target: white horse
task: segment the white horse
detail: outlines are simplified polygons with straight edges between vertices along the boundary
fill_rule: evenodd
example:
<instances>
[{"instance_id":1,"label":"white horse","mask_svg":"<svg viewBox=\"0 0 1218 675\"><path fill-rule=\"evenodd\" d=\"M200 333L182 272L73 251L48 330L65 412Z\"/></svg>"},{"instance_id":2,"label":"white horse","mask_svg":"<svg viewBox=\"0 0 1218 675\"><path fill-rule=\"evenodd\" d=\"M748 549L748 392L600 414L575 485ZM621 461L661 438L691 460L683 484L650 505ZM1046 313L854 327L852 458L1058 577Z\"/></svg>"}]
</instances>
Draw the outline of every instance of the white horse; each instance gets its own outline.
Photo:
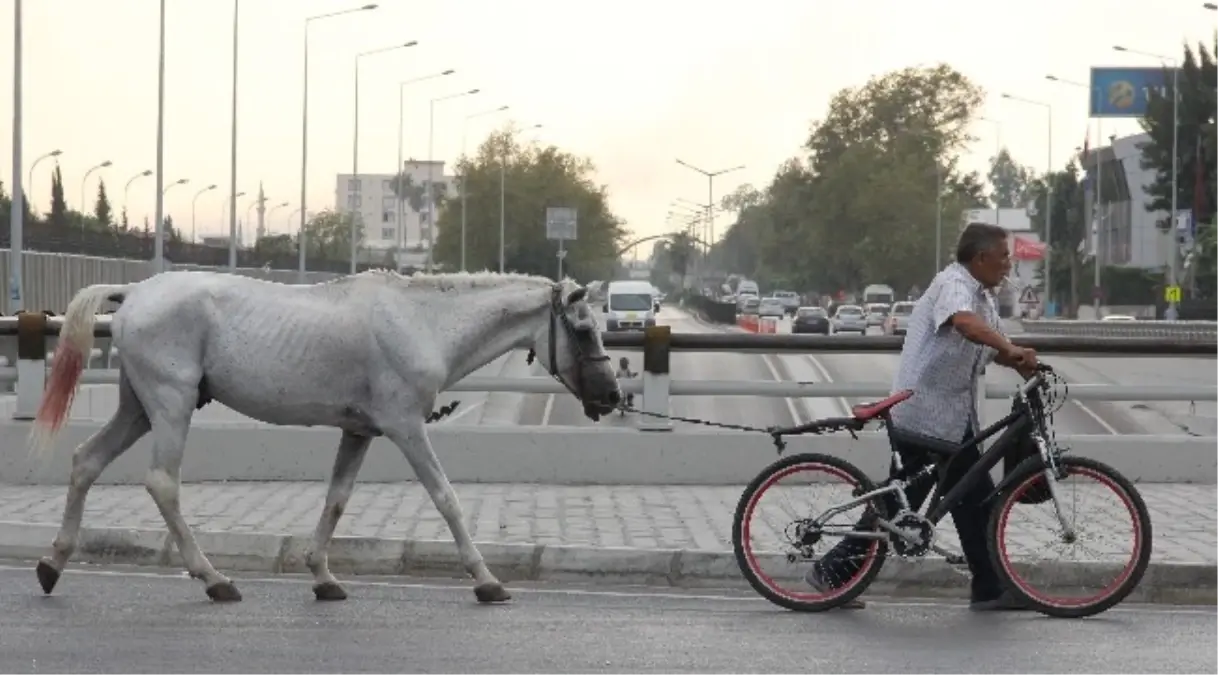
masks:
<instances>
[{"instance_id":1,"label":"white horse","mask_svg":"<svg viewBox=\"0 0 1218 675\"><path fill-rule=\"evenodd\" d=\"M319 600L342 600L347 594L328 569L327 550L372 438L383 435L399 447L449 526L479 602L504 601L512 597L487 567L467 531L459 501L433 452L424 425L439 392L511 349L526 348L584 404L585 413L594 420L612 411L622 398L594 314L585 300L586 289L567 279L559 283L539 277L485 273L404 277L394 272L371 271L316 285L290 286L225 273L165 272L133 285L94 285L81 290L67 308L53 365L30 438L36 450L45 449L69 412L86 356L92 350L94 317L107 301L121 303L110 324L120 368L118 409L103 428L76 449L61 527L49 555L37 563L37 574L43 590L50 594L76 546L87 492L106 466L150 431L154 448L145 486L158 507L192 577L201 579L213 601L236 601L242 598L230 579L215 570L197 544L180 510L180 467L192 413L213 399L254 419L277 425L330 426L343 430L324 505L306 560Z\"/></svg>"}]
</instances>

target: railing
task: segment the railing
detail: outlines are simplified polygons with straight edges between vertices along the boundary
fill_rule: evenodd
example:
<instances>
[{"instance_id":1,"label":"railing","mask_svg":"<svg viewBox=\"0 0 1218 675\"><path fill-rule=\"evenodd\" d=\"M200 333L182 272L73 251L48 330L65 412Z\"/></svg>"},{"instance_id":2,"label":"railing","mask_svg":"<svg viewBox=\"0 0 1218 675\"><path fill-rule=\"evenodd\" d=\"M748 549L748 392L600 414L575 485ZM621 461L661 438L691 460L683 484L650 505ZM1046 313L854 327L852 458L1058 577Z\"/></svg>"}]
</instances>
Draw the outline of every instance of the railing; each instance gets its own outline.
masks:
<instances>
[{"instance_id":1,"label":"railing","mask_svg":"<svg viewBox=\"0 0 1218 675\"><path fill-rule=\"evenodd\" d=\"M1218 322L1208 321L1165 321L1153 320L1115 321L1038 320L1020 320L1022 327L1028 333L1045 335L1101 337L1138 337L1166 339L1177 341L1196 341L1213 343L1218 332Z\"/></svg>"},{"instance_id":2,"label":"railing","mask_svg":"<svg viewBox=\"0 0 1218 675\"><path fill-rule=\"evenodd\" d=\"M670 396L726 396L737 395L785 398L879 397L890 393L889 382L821 383L784 381L674 380L670 374L670 355L673 350L765 354L788 353L821 353L898 352L905 338L896 336L840 336L698 333L671 333L668 326L655 326L641 333L607 333L602 337L608 348L644 352L642 377L622 382L623 391L642 395L642 410L668 415ZM46 369L63 318L28 313L15 317L0 317L0 354L6 354L12 345L5 338L17 337L14 351L7 360L17 366L0 365L0 384L12 383L17 394L16 418L28 419L36 408L45 383ZM1198 335L1167 339L1160 337L1092 337L1024 335L1013 338L1016 344L1036 349L1039 353L1096 356L1216 357L1218 342L1212 334L1208 338ZM1218 387L1203 385L1140 386L1085 384L1071 384L1071 396L1077 400L1138 401L1218 401ZM566 390L550 377L512 378L468 377L451 387L452 391L502 392L533 394L563 394ZM93 329L99 345L81 381L85 384L117 384L118 371L109 367L111 357L109 316L101 316ZM987 385L983 396L995 399L1010 398L1010 387ZM641 428L660 430L670 428L668 424L648 418L641 422Z\"/></svg>"}]
</instances>

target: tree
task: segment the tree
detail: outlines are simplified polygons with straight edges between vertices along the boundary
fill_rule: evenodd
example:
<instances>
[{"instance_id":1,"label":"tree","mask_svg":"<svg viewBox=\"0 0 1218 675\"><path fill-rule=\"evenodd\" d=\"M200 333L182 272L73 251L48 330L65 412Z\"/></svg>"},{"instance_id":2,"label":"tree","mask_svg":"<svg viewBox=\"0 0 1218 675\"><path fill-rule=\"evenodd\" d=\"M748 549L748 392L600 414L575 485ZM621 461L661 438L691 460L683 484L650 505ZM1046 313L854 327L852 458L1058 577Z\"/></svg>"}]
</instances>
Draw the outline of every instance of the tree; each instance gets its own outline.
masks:
<instances>
[{"instance_id":1,"label":"tree","mask_svg":"<svg viewBox=\"0 0 1218 675\"><path fill-rule=\"evenodd\" d=\"M315 215L306 223L306 254L309 259L346 260L350 258L351 248L351 232L354 216L349 213L342 213L327 209ZM356 241L363 241L363 224L355 221L356 233Z\"/></svg>"},{"instance_id":2,"label":"tree","mask_svg":"<svg viewBox=\"0 0 1218 675\"><path fill-rule=\"evenodd\" d=\"M1046 208L1045 177L1037 178L1027 189L1035 204L1035 212L1031 217L1033 230L1050 246L1051 287L1045 300L1052 300L1067 307L1066 314L1075 316L1080 298L1080 289L1083 255L1080 251L1080 245L1090 232L1085 219L1084 202L1086 195L1077 163L1072 159L1064 170L1051 173L1048 178L1052 187L1052 228L1051 237L1045 237L1046 214L1050 210Z\"/></svg>"},{"instance_id":3,"label":"tree","mask_svg":"<svg viewBox=\"0 0 1218 675\"><path fill-rule=\"evenodd\" d=\"M112 216L112 208L107 195L105 186L104 179L99 179L98 189L94 212L94 215L99 226L104 229L109 229L113 227Z\"/></svg>"},{"instance_id":4,"label":"tree","mask_svg":"<svg viewBox=\"0 0 1218 675\"><path fill-rule=\"evenodd\" d=\"M129 231L129 224L127 210L124 204L121 214L120 227L120 231L125 232Z\"/></svg>"},{"instance_id":5,"label":"tree","mask_svg":"<svg viewBox=\"0 0 1218 675\"><path fill-rule=\"evenodd\" d=\"M995 208L1020 208L1026 205L1029 196L1028 189L1036 174L1029 168L1020 164L1013 159L1008 150L1004 147L999 152L997 156L990 159L990 169L987 176L992 189L991 200Z\"/></svg>"},{"instance_id":6,"label":"tree","mask_svg":"<svg viewBox=\"0 0 1218 675\"><path fill-rule=\"evenodd\" d=\"M963 75L944 65L931 68L910 68L877 76L858 89L845 89L833 96L824 119L814 124L803 146L809 156L786 161L763 191L740 190L724 199L723 207L738 209L737 218L713 253L714 259L732 271L752 276L764 285L788 288L857 291L867 283L889 283L903 292L913 286L924 287L934 270L937 215L942 217L940 261L948 259L961 211L986 204L979 176L958 171L959 153L971 139L966 131L982 100L982 92Z\"/></svg>"},{"instance_id":7,"label":"tree","mask_svg":"<svg viewBox=\"0 0 1218 675\"><path fill-rule=\"evenodd\" d=\"M618 252L626 236L620 219L609 210L607 189L593 182L593 163L553 147L522 146L508 130L493 133L471 156L462 157L457 167L465 182L467 217L466 245L468 269L498 269L499 241L500 162L504 162L505 262L509 270L552 277L557 273L557 242L546 239L545 220L547 207L573 207L577 213L578 232L576 240L565 242L564 275L586 280L612 278ZM460 201L455 201L439 212L435 260L454 270L461 265L461 224Z\"/></svg>"},{"instance_id":8,"label":"tree","mask_svg":"<svg viewBox=\"0 0 1218 675\"><path fill-rule=\"evenodd\" d=\"M290 258L298 254L298 248L293 236L286 234L264 236L256 240L254 247L255 255L265 259L285 259Z\"/></svg>"},{"instance_id":9,"label":"tree","mask_svg":"<svg viewBox=\"0 0 1218 675\"><path fill-rule=\"evenodd\" d=\"M64 195L61 170L60 166L56 164L52 176L52 187L51 210L49 220L52 225L61 228L66 227L68 223L68 211Z\"/></svg>"}]
</instances>

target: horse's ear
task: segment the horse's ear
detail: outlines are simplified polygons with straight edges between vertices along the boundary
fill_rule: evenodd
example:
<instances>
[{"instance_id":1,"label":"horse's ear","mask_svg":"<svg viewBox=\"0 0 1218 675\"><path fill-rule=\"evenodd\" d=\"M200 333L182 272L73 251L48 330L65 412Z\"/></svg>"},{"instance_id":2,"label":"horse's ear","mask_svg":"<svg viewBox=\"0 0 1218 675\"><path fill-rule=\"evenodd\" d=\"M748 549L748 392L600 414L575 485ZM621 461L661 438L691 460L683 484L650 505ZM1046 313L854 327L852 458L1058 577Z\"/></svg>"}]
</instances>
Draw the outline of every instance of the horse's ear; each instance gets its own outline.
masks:
<instances>
[{"instance_id":1,"label":"horse's ear","mask_svg":"<svg viewBox=\"0 0 1218 675\"><path fill-rule=\"evenodd\" d=\"M580 286L567 296L565 303L569 306L581 301L585 299L588 292L588 288Z\"/></svg>"}]
</instances>

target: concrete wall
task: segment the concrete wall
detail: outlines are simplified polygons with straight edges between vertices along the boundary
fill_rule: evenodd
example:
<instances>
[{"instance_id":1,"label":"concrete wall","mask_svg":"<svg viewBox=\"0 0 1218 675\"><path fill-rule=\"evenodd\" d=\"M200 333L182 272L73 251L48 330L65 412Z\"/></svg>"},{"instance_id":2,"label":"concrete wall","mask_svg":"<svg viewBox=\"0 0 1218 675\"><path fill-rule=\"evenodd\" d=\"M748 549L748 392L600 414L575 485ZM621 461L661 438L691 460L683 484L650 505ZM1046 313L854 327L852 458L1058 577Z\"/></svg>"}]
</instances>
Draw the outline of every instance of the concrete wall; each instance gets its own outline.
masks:
<instances>
[{"instance_id":1,"label":"concrete wall","mask_svg":"<svg viewBox=\"0 0 1218 675\"><path fill-rule=\"evenodd\" d=\"M646 432L616 428L508 428L443 426L430 428L431 441L446 473L453 482L532 482L554 484L690 484L743 486L778 456L768 436L735 432ZM273 426L251 423L194 424L189 435L182 476L184 481L271 480L327 481L340 436L336 430ZM1059 439L1074 454L1096 458L1117 468L1134 481L1215 484L1216 460L1213 438L1132 436L1064 436ZM0 484L67 484L73 450L101 427L102 421L71 421L44 457L30 457L25 448L29 423L0 422ZM864 433L857 442L845 437L791 438L786 453L823 452L847 459L875 478L886 475L889 458L886 439L882 434ZM375 440L360 476L367 482L395 482L415 479L410 467L391 442ZM99 481L112 484L142 484L149 462L151 441L146 437L108 468Z\"/></svg>"}]
</instances>

